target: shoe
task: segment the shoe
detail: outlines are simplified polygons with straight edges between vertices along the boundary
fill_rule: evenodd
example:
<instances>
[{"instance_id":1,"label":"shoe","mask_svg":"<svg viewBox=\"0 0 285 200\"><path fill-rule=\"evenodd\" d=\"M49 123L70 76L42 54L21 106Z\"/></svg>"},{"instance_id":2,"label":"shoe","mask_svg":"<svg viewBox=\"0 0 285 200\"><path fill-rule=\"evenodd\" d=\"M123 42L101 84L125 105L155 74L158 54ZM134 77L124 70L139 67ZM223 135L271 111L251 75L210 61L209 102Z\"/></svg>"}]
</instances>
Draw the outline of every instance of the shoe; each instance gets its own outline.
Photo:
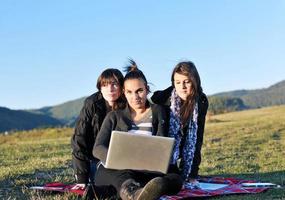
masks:
<instances>
[{"instance_id":1,"label":"shoe","mask_svg":"<svg viewBox=\"0 0 285 200\"><path fill-rule=\"evenodd\" d=\"M174 195L178 193L182 188L183 184L183 180L180 175L174 173L170 173L166 175L163 177L165 184L166 182L167 191L166 195Z\"/></svg>"},{"instance_id":2,"label":"shoe","mask_svg":"<svg viewBox=\"0 0 285 200\"><path fill-rule=\"evenodd\" d=\"M129 179L125 181L122 185L120 192L120 197L124 200L156 200L160 198L162 196L167 193L167 185L165 181L162 177L156 177L151 180L143 187L141 187L139 183L134 181L133 179Z\"/></svg>"},{"instance_id":3,"label":"shoe","mask_svg":"<svg viewBox=\"0 0 285 200\"><path fill-rule=\"evenodd\" d=\"M137 182L133 179L126 179L128 180L124 181L122 185L121 184L120 194L119 194L122 200L134 200L136 196L136 194L140 192L141 188L141 187L140 183Z\"/></svg>"},{"instance_id":4,"label":"shoe","mask_svg":"<svg viewBox=\"0 0 285 200\"><path fill-rule=\"evenodd\" d=\"M166 182L165 182L164 178L160 177L156 177L156 178L151 179L142 189L139 194L138 193L135 200L156 200L160 198L162 196L166 194L167 194L168 187Z\"/></svg>"},{"instance_id":5,"label":"shoe","mask_svg":"<svg viewBox=\"0 0 285 200\"><path fill-rule=\"evenodd\" d=\"M104 199L113 200L117 199L117 194L116 190L113 186L109 185L111 186L106 185L102 186L97 186L93 184L88 184L86 188L82 197L82 199L87 200L99 200Z\"/></svg>"}]
</instances>

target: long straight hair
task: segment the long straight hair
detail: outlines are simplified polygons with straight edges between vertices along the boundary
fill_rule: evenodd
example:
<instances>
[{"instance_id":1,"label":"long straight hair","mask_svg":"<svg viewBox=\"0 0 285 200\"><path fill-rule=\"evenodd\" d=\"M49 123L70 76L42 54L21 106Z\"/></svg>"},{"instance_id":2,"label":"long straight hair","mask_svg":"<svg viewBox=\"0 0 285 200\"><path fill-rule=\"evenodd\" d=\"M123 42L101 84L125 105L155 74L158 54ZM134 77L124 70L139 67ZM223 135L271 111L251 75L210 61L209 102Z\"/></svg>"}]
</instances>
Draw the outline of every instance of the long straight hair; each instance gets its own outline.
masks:
<instances>
[{"instance_id":1,"label":"long straight hair","mask_svg":"<svg viewBox=\"0 0 285 200\"><path fill-rule=\"evenodd\" d=\"M201 83L199 74L193 62L189 61L184 61L186 62L181 62L177 64L173 70L171 78L173 88L174 86L174 77L175 73L176 73L187 76L190 81L192 86L190 95L188 96L186 100L182 102L180 109L180 113L181 121L183 127L186 125L190 118L193 112L195 104L197 101L202 91Z\"/></svg>"}]
</instances>

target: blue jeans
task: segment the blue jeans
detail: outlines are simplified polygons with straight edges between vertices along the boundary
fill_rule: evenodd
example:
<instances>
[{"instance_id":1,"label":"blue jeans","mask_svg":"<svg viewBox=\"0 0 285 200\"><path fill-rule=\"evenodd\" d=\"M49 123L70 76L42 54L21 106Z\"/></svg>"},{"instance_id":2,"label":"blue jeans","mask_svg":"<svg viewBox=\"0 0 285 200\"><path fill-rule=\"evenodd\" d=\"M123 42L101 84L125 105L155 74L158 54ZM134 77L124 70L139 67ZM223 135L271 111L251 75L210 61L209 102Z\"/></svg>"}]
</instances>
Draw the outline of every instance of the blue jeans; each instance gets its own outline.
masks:
<instances>
[{"instance_id":1,"label":"blue jeans","mask_svg":"<svg viewBox=\"0 0 285 200\"><path fill-rule=\"evenodd\" d=\"M90 160L90 172L89 181L90 183L94 183L95 181L95 175L97 170L97 166L98 160Z\"/></svg>"}]
</instances>

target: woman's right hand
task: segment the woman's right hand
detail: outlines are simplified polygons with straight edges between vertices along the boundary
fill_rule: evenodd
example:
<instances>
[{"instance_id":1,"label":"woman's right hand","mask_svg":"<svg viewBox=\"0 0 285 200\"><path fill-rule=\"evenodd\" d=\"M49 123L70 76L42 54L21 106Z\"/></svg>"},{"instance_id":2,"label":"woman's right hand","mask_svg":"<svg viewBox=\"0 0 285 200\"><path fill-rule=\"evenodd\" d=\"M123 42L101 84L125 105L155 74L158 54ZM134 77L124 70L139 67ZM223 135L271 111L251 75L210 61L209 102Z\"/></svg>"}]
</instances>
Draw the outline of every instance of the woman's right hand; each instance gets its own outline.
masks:
<instances>
[{"instance_id":1,"label":"woman's right hand","mask_svg":"<svg viewBox=\"0 0 285 200\"><path fill-rule=\"evenodd\" d=\"M70 189L75 190L77 190L82 189L82 190L86 188L86 184L77 184Z\"/></svg>"}]
</instances>

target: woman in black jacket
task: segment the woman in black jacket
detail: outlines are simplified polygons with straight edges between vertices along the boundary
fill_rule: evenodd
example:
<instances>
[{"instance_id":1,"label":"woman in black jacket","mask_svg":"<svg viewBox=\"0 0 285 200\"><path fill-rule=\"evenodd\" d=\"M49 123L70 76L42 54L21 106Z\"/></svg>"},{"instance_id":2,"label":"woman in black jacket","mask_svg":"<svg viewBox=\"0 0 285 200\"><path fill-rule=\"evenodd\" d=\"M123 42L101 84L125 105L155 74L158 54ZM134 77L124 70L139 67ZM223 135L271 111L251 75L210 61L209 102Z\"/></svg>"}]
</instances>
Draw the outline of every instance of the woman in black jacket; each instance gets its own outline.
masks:
<instances>
[{"instance_id":1,"label":"woman in black jacket","mask_svg":"<svg viewBox=\"0 0 285 200\"><path fill-rule=\"evenodd\" d=\"M167 134L168 125L165 118L166 114L162 106L156 105L152 105L148 102L147 97L149 90L146 79L142 72L138 69L134 61L130 61L132 65L127 68L128 73L125 75L124 82L124 93L127 100L127 107L124 109L111 112L107 115L103 123L95 143L93 151L93 155L104 162L106 159L112 130L131 132L137 134L157 135L164 136ZM126 200L128 199L133 200L154 200L165 194L175 194L182 188L182 181L179 175L175 174L170 174L164 175L160 173L152 173L144 171L128 170L120 170L108 169L101 165L100 165L97 171L95 181L96 186L95 189L96 194L98 186L107 185L111 185L115 187L121 199ZM102 196L99 191L96 196Z\"/></svg>"},{"instance_id":2,"label":"woman in black jacket","mask_svg":"<svg viewBox=\"0 0 285 200\"><path fill-rule=\"evenodd\" d=\"M171 76L172 86L162 91L155 92L151 98L153 102L164 106L168 108L169 136L175 138L175 142L171 164L172 169L180 174L184 181L189 181L196 184L196 179L198 175L199 166L201 161L201 149L203 141L204 128L205 124L205 119L208 107L208 101L206 96L202 91L202 89L199 75L194 63L189 61L187 62L181 62L176 65Z\"/></svg>"},{"instance_id":3,"label":"woman in black jacket","mask_svg":"<svg viewBox=\"0 0 285 200\"><path fill-rule=\"evenodd\" d=\"M77 184L73 189L84 188L89 181L93 182L95 174L97 162L100 161L92 155L92 151L96 138L101 126L104 119L106 115L109 111L124 107L125 101L121 96L122 92L123 80L123 76L121 72L117 69L110 68L105 70L104 70L98 78L97 83L97 88L99 91L86 98L78 119L76 124L74 134L71 139L72 153L72 160L75 172Z\"/></svg>"}]
</instances>

